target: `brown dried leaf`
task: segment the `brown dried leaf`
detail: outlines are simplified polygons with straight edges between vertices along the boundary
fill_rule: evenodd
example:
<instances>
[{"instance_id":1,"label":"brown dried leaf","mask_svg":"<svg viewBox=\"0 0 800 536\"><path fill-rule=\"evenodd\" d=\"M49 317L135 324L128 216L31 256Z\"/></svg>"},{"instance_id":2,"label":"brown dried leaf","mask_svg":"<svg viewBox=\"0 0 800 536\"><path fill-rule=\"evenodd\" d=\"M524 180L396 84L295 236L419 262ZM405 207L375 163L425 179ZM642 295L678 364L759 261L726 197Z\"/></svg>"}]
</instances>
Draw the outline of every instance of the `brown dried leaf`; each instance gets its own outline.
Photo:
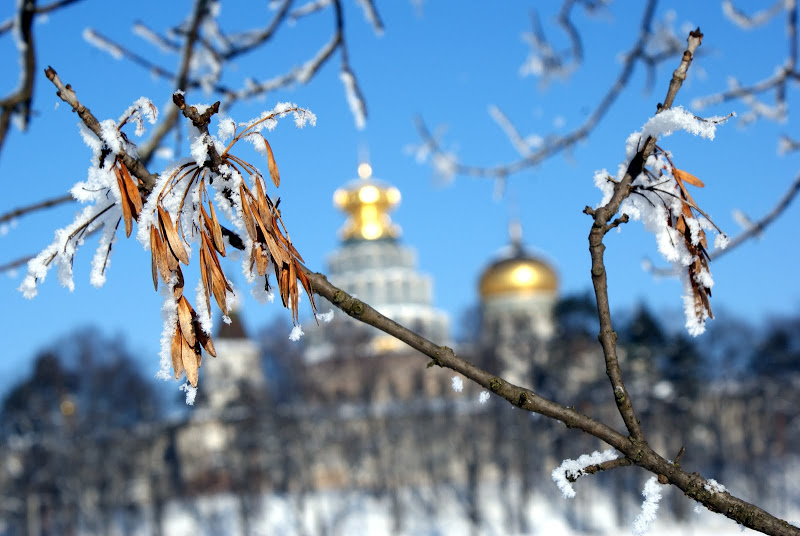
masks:
<instances>
[{"instance_id":1,"label":"brown dried leaf","mask_svg":"<svg viewBox=\"0 0 800 536\"><path fill-rule=\"evenodd\" d=\"M686 225L685 220L683 216L679 216L681 217L678 217L675 225L675 229L680 233L683 235L685 233L686 229Z\"/></svg>"},{"instance_id":2,"label":"brown dried leaf","mask_svg":"<svg viewBox=\"0 0 800 536\"><path fill-rule=\"evenodd\" d=\"M286 265L282 265L279 272L280 273L276 273L276 277L278 280L279 292L281 297L282 303L284 307L288 307L289 289L289 273L288 269ZM276 268L276 272L279 270Z\"/></svg>"},{"instance_id":3,"label":"brown dried leaf","mask_svg":"<svg viewBox=\"0 0 800 536\"><path fill-rule=\"evenodd\" d=\"M197 321L195 321L194 326L196 335L198 340L202 346L211 356L216 357L216 352L211 336L204 331Z\"/></svg>"},{"instance_id":4,"label":"brown dried leaf","mask_svg":"<svg viewBox=\"0 0 800 536\"><path fill-rule=\"evenodd\" d=\"M210 265L207 252L206 254L205 246L200 248L200 265L201 277L203 284L205 293L206 305L206 310L210 312L210 300L211 286Z\"/></svg>"},{"instance_id":5,"label":"brown dried leaf","mask_svg":"<svg viewBox=\"0 0 800 536\"><path fill-rule=\"evenodd\" d=\"M126 237L130 237L132 230L132 219L131 206L122 178L118 169L114 168L115 173L117 176L117 181L121 196L120 204L122 209L125 226Z\"/></svg>"},{"instance_id":6,"label":"brown dried leaf","mask_svg":"<svg viewBox=\"0 0 800 536\"><path fill-rule=\"evenodd\" d=\"M222 256L226 256L221 227L219 223L212 203L209 201L210 218L212 226L210 230L215 248Z\"/></svg>"},{"instance_id":7,"label":"brown dried leaf","mask_svg":"<svg viewBox=\"0 0 800 536\"><path fill-rule=\"evenodd\" d=\"M276 187L279 187L280 183L280 177L277 165L274 158L273 152L269 143L266 138L262 134L262 138L264 141L267 153L268 167L272 180Z\"/></svg>"},{"instance_id":8,"label":"brown dried leaf","mask_svg":"<svg viewBox=\"0 0 800 536\"><path fill-rule=\"evenodd\" d=\"M173 287L173 294L176 300L178 300L182 297L183 293L184 285L184 278L180 266L177 266L173 272L174 272L177 277L176 283Z\"/></svg>"},{"instance_id":9,"label":"brown dried leaf","mask_svg":"<svg viewBox=\"0 0 800 536\"><path fill-rule=\"evenodd\" d=\"M700 188L704 187L704 183L694 175L683 170L678 169L673 167L672 170L673 175L679 182L682 181L692 185Z\"/></svg>"},{"instance_id":10,"label":"brown dried leaf","mask_svg":"<svg viewBox=\"0 0 800 536\"><path fill-rule=\"evenodd\" d=\"M310 302L312 309L312 311L315 315L316 320L316 307L314 299L314 294L310 279L306 275L303 271L301 267L297 266L297 277L301 284L305 290Z\"/></svg>"},{"instance_id":11,"label":"brown dried leaf","mask_svg":"<svg viewBox=\"0 0 800 536\"><path fill-rule=\"evenodd\" d=\"M188 381L193 387L197 386L199 375L198 369L200 365L198 358L193 348L189 345L185 339L181 338L181 356L184 369Z\"/></svg>"},{"instance_id":12,"label":"brown dried leaf","mask_svg":"<svg viewBox=\"0 0 800 536\"><path fill-rule=\"evenodd\" d=\"M184 338L191 347L194 347L196 343L196 339L192 320L194 311L185 296L181 296L178 302L178 320L180 329Z\"/></svg>"},{"instance_id":13,"label":"brown dried leaf","mask_svg":"<svg viewBox=\"0 0 800 536\"><path fill-rule=\"evenodd\" d=\"M158 268L165 283L168 283L171 276L171 271L177 267L177 262L172 255L167 253L166 246L163 241L163 237L158 229L155 225L151 225L151 252L153 252ZM173 259L175 266L170 266L169 259Z\"/></svg>"},{"instance_id":14,"label":"brown dried leaf","mask_svg":"<svg viewBox=\"0 0 800 536\"><path fill-rule=\"evenodd\" d=\"M201 237L204 244L206 248L207 257L211 262L212 271L218 272L221 277L224 282L225 280L225 287L229 290L233 290L228 284L216 253L209 239L204 233Z\"/></svg>"},{"instance_id":15,"label":"brown dried leaf","mask_svg":"<svg viewBox=\"0 0 800 536\"><path fill-rule=\"evenodd\" d=\"M248 198L245 193L246 187L242 182L240 185L240 193L242 213L243 218L246 229L251 239L255 241L258 237L257 236L256 225L253 219L253 214L250 208Z\"/></svg>"},{"instance_id":16,"label":"brown dried leaf","mask_svg":"<svg viewBox=\"0 0 800 536\"><path fill-rule=\"evenodd\" d=\"M165 237L170 250L175 257L177 259L185 265L189 265L189 260L188 255L168 213L160 206L157 209L161 230Z\"/></svg>"},{"instance_id":17,"label":"brown dried leaf","mask_svg":"<svg viewBox=\"0 0 800 536\"><path fill-rule=\"evenodd\" d=\"M291 258L287 251L276 242L273 235L269 234L265 236L265 243L272 259L276 266L282 266L291 262Z\"/></svg>"},{"instance_id":18,"label":"brown dried leaf","mask_svg":"<svg viewBox=\"0 0 800 536\"><path fill-rule=\"evenodd\" d=\"M294 322L297 322L298 318L299 300L299 292L297 286L297 275L296 267L294 262L290 262L289 267L289 277L288 281L289 285L289 292L292 305L291 309Z\"/></svg>"},{"instance_id":19,"label":"brown dried leaf","mask_svg":"<svg viewBox=\"0 0 800 536\"><path fill-rule=\"evenodd\" d=\"M211 270L212 282L212 288L213 294L218 306L223 313L227 316L228 312L226 301L226 293L227 283L221 273L215 270Z\"/></svg>"},{"instance_id":20,"label":"brown dried leaf","mask_svg":"<svg viewBox=\"0 0 800 536\"><path fill-rule=\"evenodd\" d=\"M156 230L154 226L151 226L150 236L151 258L151 270L154 288L157 292L158 289L158 255L156 242L158 239Z\"/></svg>"},{"instance_id":21,"label":"brown dried leaf","mask_svg":"<svg viewBox=\"0 0 800 536\"><path fill-rule=\"evenodd\" d=\"M120 168L127 194L132 206L134 218L137 218L142 208L142 203L140 194L137 186L124 163L119 161Z\"/></svg>"},{"instance_id":22,"label":"brown dried leaf","mask_svg":"<svg viewBox=\"0 0 800 536\"><path fill-rule=\"evenodd\" d=\"M258 208L258 214L260 217L261 222L265 228L271 232L274 227L266 195L262 186L262 180L257 176L255 180L256 186L256 200Z\"/></svg>"},{"instance_id":23,"label":"brown dried leaf","mask_svg":"<svg viewBox=\"0 0 800 536\"><path fill-rule=\"evenodd\" d=\"M269 262L269 260L267 256L264 252L261 246L257 244L253 248L253 253L255 258L256 268L258 275L265 275Z\"/></svg>"},{"instance_id":24,"label":"brown dried leaf","mask_svg":"<svg viewBox=\"0 0 800 536\"><path fill-rule=\"evenodd\" d=\"M176 329L171 342L171 355L175 379L178 379L184 370L183 360L181 354L181 349L183 342L180 327L176 325Z\"/></svg>"}]
</instances>

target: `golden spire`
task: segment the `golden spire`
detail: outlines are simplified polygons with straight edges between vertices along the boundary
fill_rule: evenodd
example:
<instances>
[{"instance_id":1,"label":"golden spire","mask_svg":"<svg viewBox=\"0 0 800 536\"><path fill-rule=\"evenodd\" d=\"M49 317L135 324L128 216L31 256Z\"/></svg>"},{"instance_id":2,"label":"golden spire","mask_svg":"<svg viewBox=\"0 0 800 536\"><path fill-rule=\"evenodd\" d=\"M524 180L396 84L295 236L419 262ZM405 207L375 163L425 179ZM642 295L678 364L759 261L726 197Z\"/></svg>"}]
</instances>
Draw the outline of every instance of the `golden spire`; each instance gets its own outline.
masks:
<instances>
[{"instance_id":1,"label":"golden spire","mask_svg":"<svg viewBox=\"0 0 800 536\"><path fill-rule=\"evenodd\" d=\"M373 179L371 166L363 161L358 168L359 180L354 181L334 193L334 204L343 211L347 212L349 216L340 232L343 241L359 240L396 239L401 235L399 227L391 222L388 211L394 208L400 201L401 196L398 189Z\"/></svg>"}]
</instances>

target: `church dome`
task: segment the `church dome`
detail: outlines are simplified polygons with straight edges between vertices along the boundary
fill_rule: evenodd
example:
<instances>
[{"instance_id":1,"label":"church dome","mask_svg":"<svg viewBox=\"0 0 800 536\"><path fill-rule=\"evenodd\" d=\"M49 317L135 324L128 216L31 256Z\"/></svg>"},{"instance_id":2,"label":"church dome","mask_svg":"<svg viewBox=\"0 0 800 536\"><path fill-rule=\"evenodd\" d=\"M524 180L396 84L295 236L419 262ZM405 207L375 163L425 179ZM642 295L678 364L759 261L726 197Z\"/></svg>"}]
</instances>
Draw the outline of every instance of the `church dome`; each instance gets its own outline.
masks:
<instances>
[{"instance_id":1,"label":"church dome","mask_svg":"<svg viewBox=\"0 0 800 536\"><path fill-rule=\"evenodd\" d=\"M512 228L512 237L511 254L503 257L492 263L482 274L479 283L479 292L482 300L499 296L526 296L538 294L555 294L558 289L558 278L554 269L545 261L526 252L521 244L521 231Z\"/></svg>"},{"instance_id":2,"label":"church dome","mask_svg":"<svg viewBox=\"0 0 800 536\"><path fill-rule=\"evenodd\" d=\"M387 184L372 178L370 165L362 162L358 171L360 178L334 193L334 202L337 207L350 215L340 233L345 242L354 241L389 239L397 239L401 233L399 227L391 222L388 212L400 202L401 195L398 189Z\"/></svg>"},{"instance_id":3,"label":"church dome","mask_svg":"<svg viewBox=\"0 0 800 536\"><path fill-rule=\"evenodd\" d=\"M495 296L512 294L517 295L527 295L541 293L556 293L558 286L557 274L545 261L525 255L498 260L488 267L481 276L479 286L480 295L482 299Z\"/></svg>"}]
</instances>

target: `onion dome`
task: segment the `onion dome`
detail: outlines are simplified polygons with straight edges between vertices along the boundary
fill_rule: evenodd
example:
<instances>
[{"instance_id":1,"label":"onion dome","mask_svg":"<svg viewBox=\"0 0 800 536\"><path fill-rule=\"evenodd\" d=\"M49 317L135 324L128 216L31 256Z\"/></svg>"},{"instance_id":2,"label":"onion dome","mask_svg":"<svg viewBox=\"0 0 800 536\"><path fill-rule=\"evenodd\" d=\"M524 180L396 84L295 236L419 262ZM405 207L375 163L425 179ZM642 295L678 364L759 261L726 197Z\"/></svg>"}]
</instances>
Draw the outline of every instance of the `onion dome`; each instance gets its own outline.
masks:
<instances>
[{"instance_id":1,"label":"onion dome","mask_svg":"<svg viewBox=\"0 0 800 536\"><path fill-rule=\"evenodd\" d=\"M349 215L344 227L339 232L344 241L354 241L388 239L393 240L399 238L401 232L399 227L391 222L388 212L400 203L401 196L399 190L392 186L372 178L372 171L370 165L362 162L357 169L360 178L337 190L334 194L334 204Z\"/></svg>"},{"instance_id":2,"label":"onion dome","mask_svg":"<svg viewBox=\"0 0 800 536\"><path fill-rule=\"evenodd\" d=\"M479 283L479 292L482 300L503 296L529 296L539 294L555 294L558 289L558 278L554 269L545 261L526 252L521 243L521 232L518 225L512 225L511 232L512 236L511 253L493 262L482 274Z\"/></svg>"}]
</instances>

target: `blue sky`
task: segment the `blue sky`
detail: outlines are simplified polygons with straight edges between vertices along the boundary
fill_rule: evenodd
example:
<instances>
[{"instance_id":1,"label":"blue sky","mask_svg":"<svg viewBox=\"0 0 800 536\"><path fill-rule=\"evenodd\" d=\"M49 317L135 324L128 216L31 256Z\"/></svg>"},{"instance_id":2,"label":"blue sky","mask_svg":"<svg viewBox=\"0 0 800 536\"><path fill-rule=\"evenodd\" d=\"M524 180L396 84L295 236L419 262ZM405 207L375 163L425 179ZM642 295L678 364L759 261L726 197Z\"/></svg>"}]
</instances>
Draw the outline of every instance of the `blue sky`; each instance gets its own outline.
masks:
<instances>
[{"instance_id":1,"label":"blue sky","mask_svg":"<svg viewBox=\"0 0 800 536\"><path fill-rule=\"evenodd\" d=\"M336 57L307 85L235 106L230 115L243 122L288 99L317 113L317 127L297 130L290 121L282 122L269 138L281 171L281 208L293 241L311 268L324 271L326 257L337 245L337 230L345 219L332 205L332 191L355 177L360 152L366 148L376 177L398 186L404 199L392 218L403 228L403 241L418 249L420 269L434 277L436 304L450 313L456 326L460 313L477 302L476 283L480 273L506 242L509 217L520 217L526 242L555 263L564 294L590 289L587 237L591 220L580 211L601 199L591 180L596 168L614 170L623 157L625 139L647 120L664 94L675 60L660 66L653 92L645 93L646 75L640 67L626 90L586 142L510 179L504 197L496 199L492 180L458 177L450 184L435 178L429 165L418 165L407 148L420 142L412 119L420 114L431 128L448 125L442 143L467 164L492 165L515 160L517 153L487 111L489 104L500 107L524 135L564 133L580 124L619 71L619 55L633 43L641 14L627 2L596 18L576 17L586 45L584 65L565 80L555 80L544 89L537 79L518 74L529 50L521 35L530 30L529 7L517 1L482 4L440 0L423 3L421 11L409 2L377 2L387 29L377 38L354 2L345 2L349 58L366 98L370 116L365 130L356 130L339 79ZM0 276L0 330L4 344L0 376L10 382L26 373L36 350L81 326L96 325L109 334L121 334L153 375L157 370L161 298L152 290L149 256L134 239L121 240L115 248L106 286L99 290L89 285L89 265L94 249L90 243L75 260L75 292L69 293L52 273L34 300L25 300L16 290L24 271ZM99 119L116 118L139 96L148 96L163 111L170 100L171 86L126 61L118 61L85 43L80 34L88 25L172 70L177 61L132 34L132 22L140 18L162 31L183 17L178 3L138 2L138 13L127 13L90 0L56 13L36 27L40 69L51 64ZM713 143L678 133L661 144L674 152L677 165L700 177L707 185L694 198L732 236L741 231L730 212L739 208L756 219L770 209L798 172L797 155L777 156L778 136L797 133L792 118L783 124L762 120L745 128L733 121L722 127ZM85 176L91 154L77 133L77 117L61 104L43 74L37 80L34 120L28 133L11 132L0 156L0 179L5 187L0 212L63 193ZM712 305L718 316L735 315L757 322L800 310L797 239L798 208L794 205L764 235L712 264L715 283ZM692 99L726 89L728 75L750 83L771 75L786 53L783 18L746 33L724 18L718 2L664 2L657 19L672 11L674 28L701 26L706 40L676 103L688 106ZM659 261L653 238L634 222L606 239L612 310L624 310L643 300L674 326L683 325L679 282L656 279L641 269L642 258ZM318 15L283 29L273 44L238 61L228 81L237 86L245 75L265 80L304 60L328 40L332 24L328 15ZM38 251L51 242L54 230L70 222L74 206L18 219L0 238L1 263ZM268 12L223 5L222 24L227 29L245 29L268 19ZM275 305L261 307L245 298L244 315L251 331L286 311ZM18 60L10 35L0 36L0 65L5 73L17 73ZM698 112L703 115L748 111L744 102L730 102ZM549 36L565 44L548 5L541 17ZM188 94L189 103L213 103L214 96L197 92ZM3 95L15 87L15 75L0 83ZM237 266L231 265L234 282L244 283ZM0 10L0 18L10 17L11 1ZM157 160L150 171L168 164Z\"/></svg>"}]
</instances>

